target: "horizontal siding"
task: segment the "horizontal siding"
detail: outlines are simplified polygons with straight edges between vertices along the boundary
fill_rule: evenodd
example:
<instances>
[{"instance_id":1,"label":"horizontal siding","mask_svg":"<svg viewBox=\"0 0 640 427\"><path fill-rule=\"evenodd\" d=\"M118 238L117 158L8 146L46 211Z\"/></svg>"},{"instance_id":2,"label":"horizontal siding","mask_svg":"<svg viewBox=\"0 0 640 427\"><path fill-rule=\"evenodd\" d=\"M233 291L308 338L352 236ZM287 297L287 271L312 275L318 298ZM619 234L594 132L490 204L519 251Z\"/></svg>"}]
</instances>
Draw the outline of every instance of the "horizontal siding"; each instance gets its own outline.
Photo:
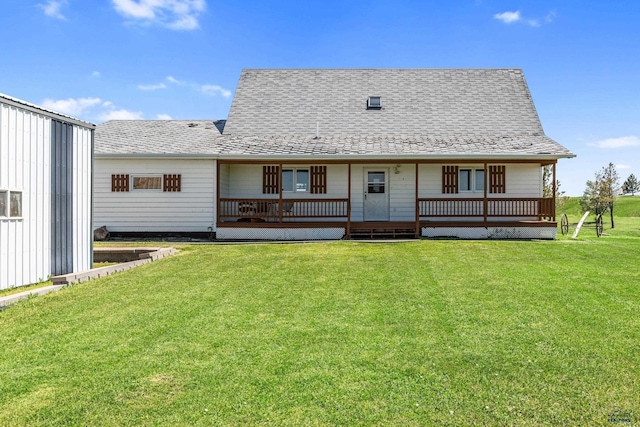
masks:
<instances>
[{"instance_id":1,"label":"horizontal siding","mask_svg":"<svg viewBox=\"0 0 640 427\"><path fill-rule=\"evenodd\" d=\"M351 219L354 221L364 221L364 201L365 179L364 171L368 169L375 169L386 170L389 183L389 214L390 221L415 221L415 165L407 164L402 165L397 169L399 173L395 174L395 165L368 165L353 165L351 178L352 186L352 214Z\"/></svg>"},{"instance_id":2,"label":"horizontal siding","mask_svg":"<svg viewBox=\"0 0 640 427\"><path fill-rule=\"evenodd\" d=\"M262 183L263 165L254 165L230 164L229 169L228 186L224 186L228 191L222 191L223 197L246 198L279 198L279 194L262 194ZM348 165L327 165L327 194L313 194L309 192L283 192L283 198L310 198L314 199L325 198L347 198L347 185L346 181ZM292 168L303 168L308 169L309 165L288 165L283 165L283 169Z\"/></svg>"},{"instance_id":3,"label":"horizontal siding","mask_svg":"<svg viewBox=\"0 0 640 427\"><path fill-rule=\"evenodd\" d=\"M109 231L130 232L207 232L210 227L215 227L215 162L211 160L181 159L143 159L95 159L94 195L94 228L106 226ZM111 174L148 175L181 174L181 192L146 191L111 192Z\"/></svg>"},{"instance_id":4,"label":"horizontal siding","mask_svg":"<svg viewBox=\"0 0 640 427\"><path fill-rule=\"evenodd\" d=\"M542 197L542 183L541 185L542 170L540 164L507 164L505 173L506 175L506 193L496 194L488 194L488 197ZM424 164L419 166L419 197L424 198L438 198L443 197L452 198L483 197L484 192L463 192L456 194L442 194L442 164ZM457 165L461 168L483 169L483 164L466 165ZM447 163L447 165L455 165L455 163Z\"/></svg>"}]
</instances>

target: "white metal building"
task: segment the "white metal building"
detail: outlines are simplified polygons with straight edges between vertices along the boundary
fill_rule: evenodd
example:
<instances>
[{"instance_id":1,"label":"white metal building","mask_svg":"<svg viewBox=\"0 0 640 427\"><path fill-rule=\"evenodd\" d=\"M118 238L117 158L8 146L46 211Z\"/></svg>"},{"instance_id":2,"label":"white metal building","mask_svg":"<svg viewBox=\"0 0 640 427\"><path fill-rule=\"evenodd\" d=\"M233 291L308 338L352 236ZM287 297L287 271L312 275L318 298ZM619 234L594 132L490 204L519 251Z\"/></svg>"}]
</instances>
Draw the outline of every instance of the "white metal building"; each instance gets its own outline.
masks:
<instances>
[{"instance_id":1,"label":"white metal building","mask_svg":"<svg viewBox=\"0 0 640 427\"><path fill-rule=\"evenodd\" d=\"M0 94L0 289L36 283L54 275L89 270L92 266L92 200L93 132L96 126L5 95Z\"/></svg>"}]
</instances>

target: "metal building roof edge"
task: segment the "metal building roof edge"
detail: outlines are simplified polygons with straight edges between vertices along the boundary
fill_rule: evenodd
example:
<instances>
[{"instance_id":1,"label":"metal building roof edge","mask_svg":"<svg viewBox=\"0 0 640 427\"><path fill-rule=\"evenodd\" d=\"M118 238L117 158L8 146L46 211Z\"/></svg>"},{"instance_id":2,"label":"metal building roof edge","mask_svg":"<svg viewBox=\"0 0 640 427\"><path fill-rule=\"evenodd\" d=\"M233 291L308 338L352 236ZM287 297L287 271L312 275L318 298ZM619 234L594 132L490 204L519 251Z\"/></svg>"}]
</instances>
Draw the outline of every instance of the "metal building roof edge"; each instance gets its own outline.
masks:
<instances>
[{"instance_id":1,"label":"metal building roof edge","mask_svg":"<svg viewBox=\"0 0 640 427\"><path fill-rule=\"evenodd\" d=\"M96 128L96 124L89 122L70 116L60 113L26 101L1 93L0 94L0 101L7 104L37 113L45 115L65 122L88 128L92 130Z\"/></svg>"}]
</instances>

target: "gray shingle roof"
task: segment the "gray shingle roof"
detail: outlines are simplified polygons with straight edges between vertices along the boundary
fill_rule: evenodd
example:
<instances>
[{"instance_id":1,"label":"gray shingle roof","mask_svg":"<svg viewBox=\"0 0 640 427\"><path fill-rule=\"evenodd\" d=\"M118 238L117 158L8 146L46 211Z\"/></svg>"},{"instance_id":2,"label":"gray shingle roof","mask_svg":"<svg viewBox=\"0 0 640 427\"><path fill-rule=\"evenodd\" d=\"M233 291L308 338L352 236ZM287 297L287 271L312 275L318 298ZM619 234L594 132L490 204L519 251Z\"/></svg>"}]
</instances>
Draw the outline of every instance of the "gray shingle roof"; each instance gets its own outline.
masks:
<instances>
[{"instance_id":1,"label":"gray shingle roof","mask_svg":"<svg viewBox=\"0 0 640 427\"><path fill-rule=\"evenodd\" d=\"M318 122L321 136L384 135L396 134L419 135L506 135L543 133L542 128L521 69L247 69L242 72L224 131L225 135L315 135ZM381 96L381 110L367 110L366 103L369 96Z\"/></svg>"},{"instance_id":2,"label":"gray shingle roof","mask_svg":"<svg viewBox=\"0 0 640 427\"><path fill-rule=\"evenodd\" d=\"M97 126L95 134L95 151L97 155L185 155L228 158L317 156L334 157L440 157L533 156L545 158L574 157L571 152L544 134L521 70L505 69L475 70L412 69L324 70L244 70L227 121L189 121L181 120L159 121L111 121ZM381 96L383 108L379 110L366 110L367 96ZM320 124L319 138L315 138L317 120Z\"/></svg>"},{"instance_id":3,"label":"gray shingle roof","mask_svg":"<svg viewBox=\"0 0 640 427\"><path fill-rule=\"evenodd\" d=\"M215 149L217 140L221 138L221 132L224 127L225 120L112 120L97 126L94 136L95 154L212 154Z\"/></svg>"},{"instance_id":4,"label":"gray shingle roof","mask_svg":"<svg viewBox=\"0 0 640 427\"><path fill-rule=\"evenodd\" d=\"M553 140L543 135L493 136L474 136L432 137L416 135L412 136L332 136L316 138L295 136L283 137L266 137L232 136L222 139L216 148L218 154L227 157L236 155L241 156L259 155L284 156L385 156L405 156L409 157L420 156L473 156L479 158L485 156L507 156L526 155L560 157L572 157L571 152Z\"/></svg>"}]
</instances>

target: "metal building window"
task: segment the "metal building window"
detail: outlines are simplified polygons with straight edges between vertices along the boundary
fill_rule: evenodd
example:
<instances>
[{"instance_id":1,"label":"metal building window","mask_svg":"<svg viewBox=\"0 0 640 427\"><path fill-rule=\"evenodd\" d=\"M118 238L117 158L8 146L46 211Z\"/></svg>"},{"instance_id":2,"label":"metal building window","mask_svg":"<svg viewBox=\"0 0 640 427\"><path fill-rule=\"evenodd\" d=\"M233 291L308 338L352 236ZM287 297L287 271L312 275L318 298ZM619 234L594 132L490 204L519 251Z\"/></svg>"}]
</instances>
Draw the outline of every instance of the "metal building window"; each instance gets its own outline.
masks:
<instances>
[{"instance_id":1,"label":"metal building window","mask_svg":"<svg viewBox=\"0 0 640 427\"><path fill-rule=\"evenodd\" d=\"M16 191L9 191L10 203L10 217L22 217L22 192Z\"/></svg>"},{"instance_id":2,"label":"metal building window","mask_svg":"<svg viewBox=\"0 0 640 427\"><path fill-rule=\"evenodd\" d=\"M7 209L8 207L8 192L5 190L0 190L0 217L7 217L8 215Z\"/></svg>"}]
</instances>

